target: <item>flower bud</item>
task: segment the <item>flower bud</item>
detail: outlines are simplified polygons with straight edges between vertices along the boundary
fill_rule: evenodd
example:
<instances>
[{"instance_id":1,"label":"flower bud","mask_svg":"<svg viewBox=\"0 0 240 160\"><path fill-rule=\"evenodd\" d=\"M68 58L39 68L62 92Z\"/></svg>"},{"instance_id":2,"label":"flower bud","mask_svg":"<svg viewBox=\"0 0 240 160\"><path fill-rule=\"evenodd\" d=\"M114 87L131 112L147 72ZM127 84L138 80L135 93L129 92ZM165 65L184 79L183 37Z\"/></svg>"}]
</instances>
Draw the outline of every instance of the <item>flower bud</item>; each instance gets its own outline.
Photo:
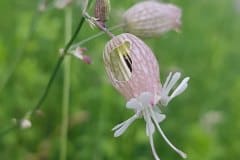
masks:
<instances>
[{"instance_id":1,"label":"flower bud","mask_svg":"<svg viewBox=\"0 0 240 160\"><path fill-rule=\"evenodd\" d=\"M103 56L106 71L114 87L128 100L134 97L138 96L143 92L150 92L154 97L151 98L151 101L155 104L157 101L156 96L160 90L161 85L160 82L159 71L159 67L156 59L153 53L149 47L141 40L137 37L131 34L127 33L122 34L114 37L106 44Z\"/></svg>"},{"instance_id":2,"label":"flower bud","mask_svg":"<svg viewBox=\"0 0 240 160\"><path fill-rule=\"evenodd\" d=\"M171 30L178 30L181 24L181 9L174 5L161 3L154 1L143 1L145 2L140 2L135 5L126 11L123 16L124 29L125 31L141 37L154 37L159 36Z\"/></svg>"},{"instance_id":3,"label":"flower bud","mask_svg":"<svg viewBox=\"0 0 240 160\"><path fill-rule=\"evenodd\" d=\"M95 17L101 26L105 27L105 23L108 19L110 10L110 1L108 0L96 0L95 7Z\"/></svg>"},{"instance_id":4,"label":"flower bud","mask_svg":"<svg viewBox=\"0 0 240 160\"><path fill-rule=\"evenodd\" d=\"M27 119L22 119L20 122L20 126L22 129L26 129L31 127L32 125L31 121Z\"/></svg>"}]
</instances>

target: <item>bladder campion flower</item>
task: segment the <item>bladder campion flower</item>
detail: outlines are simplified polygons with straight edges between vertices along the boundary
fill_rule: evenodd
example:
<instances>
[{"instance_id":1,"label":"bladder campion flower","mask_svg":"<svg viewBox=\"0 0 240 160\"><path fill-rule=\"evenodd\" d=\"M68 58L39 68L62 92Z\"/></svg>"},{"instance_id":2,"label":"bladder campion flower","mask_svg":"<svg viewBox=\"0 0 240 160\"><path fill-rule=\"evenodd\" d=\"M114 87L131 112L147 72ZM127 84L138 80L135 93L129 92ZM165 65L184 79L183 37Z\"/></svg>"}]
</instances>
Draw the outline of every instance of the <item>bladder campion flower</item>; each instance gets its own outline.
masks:
<instances>
[{"instance_id":1,"label":"bladder campion flower","mask_svg":"<svg viewBox=\"0 0 240 160\"><path fill-rule=\"evenodd\" d=\"M153 53L149 47L141 40L135 36L131 34L127 33L122 34L114 37L106 44L103 56L106 71L110 80L113 85L128 101L126 104L126 108L134 110L135 114L127 120L117 125L112 130L115 131L114 136L117 137L123 134L130 125L137 119L143 117L146 123L146 133L149 138L152 152L156 160L160 160L155 150L153 139L153 134L155 131L155 126L159 132L167 143L179 154L184 158L186 158L186 154L181 151L174 146L167 138L160 127L159 123L165 119L165 115L161 113L160 109L156 106L159 104L166 106L172 99L183 92L187 88L187 84L189 77L183 79L183 80L180 84L170 96L169 93L179 79L181 74L178 72L174 74L170 73L166 81L162 87L160 81L159 70L159 66L157 61Z\"/></svg>"},{"instance_id":2,"label":"bladder campion flower","mask_svg":"<svg viewBox=\"0 0 240 160\"><path fill-rule=\"evenodd\" d=\"M136 4L129 9L124 13L123 18L124 29L125 31L141 37L154 37L159 36L168 31L173 30L178 30L181 25L181 9L174 5L170 4L160 3L156 1L144 1Z\"/></svg>"}]
</instances>

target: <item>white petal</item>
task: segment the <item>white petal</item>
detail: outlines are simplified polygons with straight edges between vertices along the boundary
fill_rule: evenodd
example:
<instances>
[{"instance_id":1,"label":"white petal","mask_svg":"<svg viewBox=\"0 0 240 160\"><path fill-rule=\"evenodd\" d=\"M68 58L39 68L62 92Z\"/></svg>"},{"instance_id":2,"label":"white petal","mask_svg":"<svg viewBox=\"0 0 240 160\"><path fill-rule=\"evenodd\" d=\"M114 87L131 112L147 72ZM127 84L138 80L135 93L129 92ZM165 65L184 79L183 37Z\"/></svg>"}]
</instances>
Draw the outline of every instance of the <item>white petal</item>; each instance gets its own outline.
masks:
<instances>
[{"instance_id":1,"label":"white petal","mask_svg":"<svg viewBox=\"0 0 240 160\"><path fill-rule=\"evenodd\" d=\"M190 78L189 77L185 77L187 78L184 78L182 82L180 84L174 91L170 97L170 99L171 99L177 96L183 92L184 92L188 85L189 84L187 84Z\"/></svg>"},{"instance_id":2,"label":"white petal","mask_svg":"<svg viewBox=\"0 0 240 160\"><path fill-rule=\"evenodd\" d=\"M140 108L141 105L140 104L137 100L138 99L133 98L131 99L127 102L126 107L130 109L136 109Z\"/></svg>"},{"instance_id":3,"label":"white petal","mask_svg":"<svg viewBox=\"0 0 240 160\"><path fill-rule=\"evenodd\" d=\"M169 93L170 91L179 79L181 75L181 73L179 72L174 73L173 77L172 74L172 72L170 72L162 89L162 91L160 101L163 106L167 106L170 100L169 95Z\"/></svg>"},{"instance_id":4,"label":"white petal","mask_svg":"<svg viewBox=\"0 0 240 160\"><path fill-rule=\"evenodd\" d=\"M167 96L169 92L173 87L179 79L181 75L181 73L179 72L178 72L174 73L174 74L171 78L170 82L168 84L165 89L165 91L167 94Z\"/></svg>"},{"instance_id":5,"label":"white petal","mask_svg":"<svg viewBox=\"0 0 240 160\"><path fill-rule=\"evenodd\" d=\"M114 131L118 129L124 125L126 121L123 122L119 124L118 124L112 128L112 131Z\"/></svg>"},{"instance_id":6,"label":"white petal","mask_svg":"<svg viewBox=\"0 0 240 160\"><path fill-rule=\"evenodd\" d=\"M114 137L117 137L123 134L126 130L138 117L137 115L133 115L132 117L125 121L117 125L112 129L113 131L116 130L114 133Z\"/></svg>"},{"instance_id":7,"label":"white petal","mask_svg":"<svg viewBox=\"0 0 240 160\"><path fill-rule=\"evenodd\" d=\"M163 86L163 88L166 88L169 82L172 75L172 72L170 72Z\"/></svg>"},{"instance_id":8,"label":"white petal","mask_svg":"<svg viewBox=\"0 0 240 160\"><path fill-rule=\"evenodd\" d=\"M145 92L141 93L141 94L138 99L140 99L138 100L142 103L143 107L146 107L150 105L152 94L149 92Z\"/></svg>"}]
</instances>

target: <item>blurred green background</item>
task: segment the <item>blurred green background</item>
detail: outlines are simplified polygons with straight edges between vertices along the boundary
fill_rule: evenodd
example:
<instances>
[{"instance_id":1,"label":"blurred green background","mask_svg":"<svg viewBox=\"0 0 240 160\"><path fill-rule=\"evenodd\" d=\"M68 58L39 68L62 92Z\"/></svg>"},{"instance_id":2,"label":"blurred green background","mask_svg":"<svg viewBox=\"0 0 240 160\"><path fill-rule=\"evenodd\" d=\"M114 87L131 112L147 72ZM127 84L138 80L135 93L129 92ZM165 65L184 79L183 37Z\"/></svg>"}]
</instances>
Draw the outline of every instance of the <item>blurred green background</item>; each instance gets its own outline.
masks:
<instances>
[{"instance_id":1,"label":"blurred green background","mask_svg":"<svg viewBox=\"0 0 240 160\"><path fill-rule=\"evenodd\" d=\"M161 81L164 81L169 71L180 71L186 76L191 76L190 84L186 92L171 102L165 112L167 118L161 125L166 134L173 143L187 153L189 160L235 160L240 159L240 63L240 0L202 0L198 1L184 0L165 0L181 7L183 11L181 33L170 32L159 38L145 40L156 54L160 64ZM64 47L65 36L64 31L64 25L65 11L50 7L43 12L37 12L38 1L0 0L0 124L0 128L3 129L11 124L13 118L20 118L35 105L44 89L59 55L59 49ZM68 160L148 160L153 158L148 140L145 134L145 124L143 120L136 121L123 136L114 139L111 127L131 116L132 112L125 108L125 100L110 84L105 74L102 59L102 49L109 38L104 35L84 45L88 50L86 54L90 55L93 61L93 65L87 65L75 58L72 58L71 71L71 84L68 141ZM39 113L35 115L32 121L33 127L26 130L15 130L0 137L0 160L58 160L60 151L60 135L63 81L63 72L62 67L55 80L51 90ZM120 23L120 15L138 0L123 0L121 1L112 1L112 8L111 17L108 25L113 26ZM155 144L160 158L166 160L181 159L164 141L160 135L155 133ZM93 30L85 23L75 43L99 32L97 29ZM81 16L80 6L76 4L69 6L72 10L73 30L76 28ZM16 65L16 69L8 80L8 77ZM112 31L116 34L123 31Z\"/></svg>"}]
</instances>

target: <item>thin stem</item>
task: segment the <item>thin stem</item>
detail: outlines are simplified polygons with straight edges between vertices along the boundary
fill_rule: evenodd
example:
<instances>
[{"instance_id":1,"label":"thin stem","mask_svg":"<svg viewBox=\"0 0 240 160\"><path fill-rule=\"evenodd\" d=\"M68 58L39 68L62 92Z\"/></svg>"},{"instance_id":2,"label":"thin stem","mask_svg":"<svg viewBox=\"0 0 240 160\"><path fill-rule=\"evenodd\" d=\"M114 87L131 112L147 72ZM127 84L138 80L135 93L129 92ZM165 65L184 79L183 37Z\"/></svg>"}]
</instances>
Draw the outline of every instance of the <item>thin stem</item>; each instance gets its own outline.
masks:
<instances>
[{"instance_id":1,"label":"thin stem","mask_svg":"<svg viewBox=\"0 0 240 160\"><path fill-rule=\"evenodd\" d=\"M85 18L82 16L80 21L74 33L69 41L65 47L64 47L62 55L59 58L56 64L48 82L45 89L44 90L42 95L35 106L33 108L30 112L27 112L24 118L28 118L30 119L33 114L39 109L46 98L48 94L53 82L60 67L66 55L68 50L73 42L76 38L82 27L85 21ZM18 127L18 123L14 124L11 124L14 126L2 135L4 135L9 132L13 130L14 128ZM89 5L90 7L90 3L91 5L92 0L89 0ZM2 133L1 130L0 133Z\"/></svg>"},{"instance_id":2,"label":"thin stem","mask_svg":"<svg viewBox=\"0 0 240 160\"><path fill-rule=\"evenodd\" d=\"M69 56L65 58L64 65L64 75L63 94L63 98L62 105L63 103L62 110L62 118L61 135L60 154L60 160L66 160L67 158L67 147L68 133L68 129L69 111L69 105L70 87L70 81L71 63L71 57ZM70 8L67 8L65 12L65 30L66 44L71 37L72 19L72 12Z\"/></svg>"},{"instance_id":3,"label":"thin stem","mask_svg":"<svg viewBox=\"0 0 240 160\"><path fill-rule=\"evenodd\" d=\"M44 91L37 104L33 109L31 113L30 112L30 116L34 113L39 109L46 98L49 92L50 87L51 87L54 80L56 76L56 74L60 67L66 55L68 50L73 42L77 36L83 25L85 21L85 19L82 15L82 17L73 35L67 44L64 48L63 52L61 56L59 58L52 74L48 82L47 86Z\"/></svg>"},{"instance_id":4,"label":"thin stem","mask_svg":"<svg viewBox=\"0 0 240 160\"><path fill-rule=\"evenodd\" d=\"M64 59L64 58L63 54L62 56L60 56L51 75L51 76L43 93L39 100L35 106L32 110L32 111L29 112L29 116L30 116L36 112L38 109L39 111L39 109L46 98L51 87L53 82L60 67Z\"/></svg>"},{"instance_id":5,"label":"thin stem","mask_svg":"<svg viewBox=\"0 0 240 160\"><path fill-rule=\"evenodd\" d=\"M87 42L92 40L105 34L105 33L106 32L102 31L89 37L83 40L82 40L79 42L71 46L69 50L70 50L70 51L75 49L79 46L84 44L87 43ZM115 26L114 26L108 29L110 31L111 31L121 28L123 25L124 27L124 24L120 24Z\"/></svg>"},{"instance_id":6,"label":"thin stem","mask_svg":"<svg viewBox=\"0 0 240 160\"><path fill-rule=\"evenodd\" d=\"M152 115L153 120L159 132L162 136L163 138L170 147L183 158L185 158L183 159L187 158L187 155L179 149L174 146L167 137L164 133L160 126L159 125L154 114L152 109L150 109L150 111Z\"/></svg>"}]
</instances>

